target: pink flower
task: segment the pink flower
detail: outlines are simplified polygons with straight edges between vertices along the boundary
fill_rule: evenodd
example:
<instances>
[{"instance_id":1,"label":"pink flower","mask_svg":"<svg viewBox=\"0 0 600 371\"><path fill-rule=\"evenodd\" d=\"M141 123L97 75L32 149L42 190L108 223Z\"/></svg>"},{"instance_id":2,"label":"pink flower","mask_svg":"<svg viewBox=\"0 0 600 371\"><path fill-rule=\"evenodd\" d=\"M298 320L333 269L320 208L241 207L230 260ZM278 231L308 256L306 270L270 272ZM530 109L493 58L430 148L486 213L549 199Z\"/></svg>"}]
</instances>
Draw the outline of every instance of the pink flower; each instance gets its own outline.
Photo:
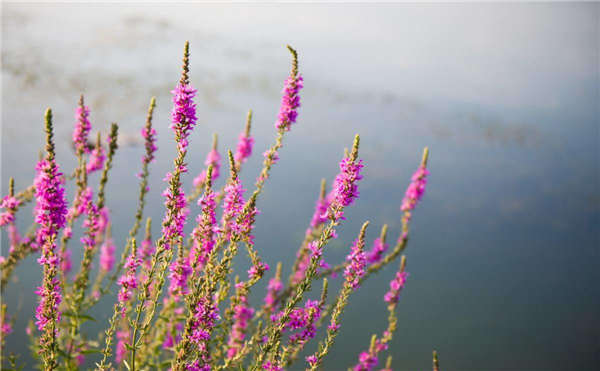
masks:
<instances>
[{"instance_id":1,"label":"pink flower","mask_svg":"<svg viewBox=\"0 0 600 371\"><path fill-rule=\"evenodd\" d=\"M300 105L300 99L299 92L303 86L303 80L302 76L296 75L293 71L292 74L285 80L284 87L282 91L282 98L278 118L275 125L277 129L282 129L288 131L290 130L292 124L295 123L298 115L298 109Z\"/></svg>"},{"instance_id":2,"label":"pink flower","mask_svg":"<svg viewBox=\"0 0 600 371\"><path fill-rule=\"evenodd\" d=\"M331 199L332 208L337 208L346 207L353 203L355 199L359 197L358 187L357 182L364 177L359 173L363 167L362 160L355 161L350 157L345 157L340 163L340 172L336 177L333 184ZM333 215L329 216L336 220L343 219L343 211L338 211Z\"/></svg>"},{"instance_id":3,"label":"pink flower","mask_svg":"<svg viewBox=\"0 0 600 371\"><path fill-rule=\"evenodd\" d=\"M247 298L242 296L239 304L235 306L234 310L233 319L234 323L233 323L228 343L227 357L230 358L236 355L240 348L246 336L246 331L254 313L254 309L248 305Z\"/></svg>"},{"instance_id":4,"label":"pink flower","mask_svg":"<svg viewBox=\"0 0 600 371\"><path fill-rule=\"evenodd\" d=\"M220 175L221 157L217 150L213 148L208 154L204 164L207 166L207 169L211 164L213 167L211 179L214 182ZM207 174L207 170L203 170L195 179L194 177L193 183L195 187L199 187L205 182Z\"/></svg>"},{"instance_id":5,"label":"pink flower","mask_svg":"<svg viewBox=\"0 0 600 371\"><path fill-rule=\"evenodd\" d=\"M89 160L86 166L86 170L88 174L98 170L102 169L106 158L105 153L105 149L100 146L95 148L91 153Z\"/></svg>"},{"instance_id":6,"label":"pink flower","mask_svg":"<svg viewBox=\"0 0 600 371\"><path fill-rule=\"evenodd\" d=\"M237 163L243 163L251 156L254 142L254 139L250 136L245 133L247 132L243 132L239 134L236 152L234 158Z\"/></svg>"},{"instance_id":7,"label":"pink flower","mask_svg":"<svg viewBox=\"0 0 600 371\"><path fill-rule=\"evenodd\" d=\"M177 302L182 296L187 295L188 291L187 282L188 278L192 271L187 258L183 257L178 257L171 265L171 272L169 275L170 281L169 292Z\"/></svg>"},{"instance_id":8,"label":"pink flower","mask_svg":"<svg viewBox=\"0 0 600 371\"><path fill-rule=\"evenodd\" d=\"M133 289L137 288L136 269L141 264L141 260L137 256L135 248L128 258L125 266L126 270L124 274L119 278L118 283L121 287L121 288L118 294L118 300L121 305L121 312L123 317L125 316L126 304L133 295Z\"/></svg>"},{"instance_id":9,"label":"pink flower","mask_svg":"<svg viewBox=\"0 0 600 371\"><path fill-rule=\"evenodd\" d=\"M392 281L390 281L390 290L385 294L384 299L388 304L396 304L398 301L400 293L404 286L406 282L408 276L408 272L397 271L396 275Z\"/></svg>"},{"instance_id":10,"label":"pink flower","mask_svg":"<svg viewBox=\"0 0 600 371\"><path fill-rule=\"evenodd\" d=\"M421 165L413 175L411 179L411 182L407 189L401 206L401 211L408 212L414 209L424 194L427 182L427 176L429 172L425 166L426 165Z\"/></svg>"},{"instance_id":11,"label":"pink flower","mask_svg":"<svg viewBox=\"0 0 600 371\"><path fill-rule=\"evenodd\" d=\"M89 149L87 143L89 133L91 129L91 124L88 118L90 112L89 107L83 105L83 96L81 102L77 108L75 112L76 123L74 129L72 136L73 143L77 152L80 153L89 153Z\"/></svg>"},{"instance_id":12,"label":"pink flower","mask_svg":"<svg viewBox=\"0 0 600 371\"><path fill-rule=\"evenodd\" d=\"M115 261L115 246L112 239L108 238L102 245L100 251L100 269L105 272L109 272L113 269Z\"/></svg>"},{"instance_id":13,"label":"pink flower","mask_svg":"<svg viewBox=\"0 0 600 371\"><path fill-rule=\"evenodd\" d=\"M188 144L187 139L191 131L194 127L196 123L196 106L193 101L196 91L191 85L179 83L172 92L174 106L171 113L172 124L169 126L175 132L179 150L183 152L187 149Z\"/></svg>"},{"instance_id":14,"label":"pink flower","mask_svg":"<svg viewBox=\"0 0 600 371\"><path fill-rule=\"evenodd\" d=\"M372 249L367 255L367 261L371 264L381 261L384 252L388 249L389 245L387 243L383 243L381 239L379 237L374 240Z\"/></svg>"}]
</instances>

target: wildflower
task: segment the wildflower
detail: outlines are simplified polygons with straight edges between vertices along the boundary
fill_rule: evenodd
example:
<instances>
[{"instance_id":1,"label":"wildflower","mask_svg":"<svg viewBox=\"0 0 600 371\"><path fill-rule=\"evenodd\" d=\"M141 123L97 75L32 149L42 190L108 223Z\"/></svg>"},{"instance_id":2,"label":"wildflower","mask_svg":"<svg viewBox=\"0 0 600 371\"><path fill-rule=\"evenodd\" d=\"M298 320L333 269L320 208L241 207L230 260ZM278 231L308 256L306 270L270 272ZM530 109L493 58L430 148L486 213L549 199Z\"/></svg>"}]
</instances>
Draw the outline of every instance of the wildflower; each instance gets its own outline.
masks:
<instances>
[{"instance_id":1,"label":"wildflower","mask_svg":"<svg viewBox=\"0 0 600 371\"><path fill-rule=\"evenodd\" d=\"M91 154L90 159L86 167L86 171L89 173L102 169L106 157L105 154L105 150L101 147L94 149Z\"/></svg>"},{"instance_id":2,"label":"wildflower","mask_svg":"<svg viewBox=\"0 0 600 371\"><path fill-rule=\"evenodd\" d=\"M56 337L56 324L60 319L61 314L58 308L62 299L59 282L55 275L59 264L59 259L56 254L55 238L60 228L64 228L66 221L67 208L61 174L55 160L52 126L52 114L49 108L45 114L46 126L46 147L47 151L46 158L38 162L36 169L36 176L34 182L36 202L34 211L35 215L35 220L40 226L37 232L37 240L42 248L42 253L38 261L44 268L44 275L43 284L36 290L36 294L40 296L39 304L36 310L36 325L41 332L49 322L53 322L54 333L48 333L41 340L43 346L48 340L49 335L52 339Z\"/></svg>"},{"instance_id":3,"label":"wildflower","mask_svg":"<svg viewBox=\"0 0 600 371\"><path fill-rule=\"evenodd\" d=\"M146 152L142 158L142 162L145 164L148 164L153 161L155 157L154 154L157 150L156 141L156 136L157 134L155 129L149 125L141 129L141 134L145 141L145 146Z\"/></svg>"},{"instance_id":4,"label":"wildflower","mask_svg":"<svg viewBox=\"0 0 600 371\"><path fill-rule=\"evenodd\" d=\"M205 348L205 342L210 339L210 332L216 321L220 319L218 308L214 305L213 301L206 298L201 298L196 305L194 309L194 320L192 324L191 338L192 342L196 344L203 349Z\"/></svg>"},{"instance_id":5,"label":"wildflower","mask_svg":"<svg viewBox=\"0 0 600 371\"><path fill-rule=\"evenodd\" d=\"M117 363L121 363L125 358L128 351L126 345L129 340L130 334L128 328L123 330L118 330L116 334L118 341L116 347L115 358Z\"/></svg>"},{"instance_id":6,"label":"wildflower","mask_svg":"<svg viewBox=\"0 0 600 371\"><path fill-rule=\"evenodd\" d=\"M241 164L245 162L251 156L254 142L254 138L250 134L250 130L252 117L252 113L251 109L248 113L245 131L239 134L238 141L234 158L237 164Z\"/></svg>"},{"instance_id":7,"label":"wildflower","mask_svg":"<svg viewBox=\"0 0 600 371\"><path fill-rule=\"evenodd\" d=\"M118 283L121 287L121 288L118 294L118 299L121 306L121 312L123 317L125 316L126 304L133 295L133 289L137 288L136 269L141 264L141 260L137 255L135 240L132 243L132 252L128 258L126 264L125 263L126 272L119 278Z\"/></svg>"},{"instance_id":8,"label":"wildflower","mask_svg":"<svg viewBox=\"0 0 600 371\"><path fill-rule=\"evenodd\" d=\"M187 295L188 291L187 284L187 280L192 271L187 258L180 256L171 265L171 272L169 275L170 281L169 292L173 297L177 302L182 295Z\"/></svg>"},{"instance_id":9,"label":"wildflower","mask_svg":"<svg viewBox=\"0 0 600 371\"><path fill-rule=\"evenodd\" d=\"M112 239L109 238L105 240L100 249L100 269L105 272L109 272L113 269L115 261L115 246Z\"/></svg>"},{"instance_id":10,"label":"wildflower","mask_svg":"<svg viewBox=\"0 0 600 371\"><path fill-rule=\"evenodd\" d=\"M363 178L360 172L363 167L362 160L357 160L359 137L356 135L352 152L339 163L340 172L336 177L333 184L332 189L330 212L329 217L335 220L343 219L343 212L340 208L350 206L359 195L357 182Z\"/></svg>"},{"instance_id":11,"label":"wildflower","mask_svg":"<svg viewBox=\"0 0 600 371\"><path fill-rule=\"evenodd\" d=\"M252 266L248 271L248 274L250 279L254 279L262 277L263 273L268 270L269 270L269 265L265 263L262 262L258 262Z\"/></svg>"},{"instance_id":12,"label":"wildflower","mask_svg":"<svg viewBox=\"0 0 600 371\"><path fill-rule=\"evenodd\" d=\"M270 279L267 288L267 294L264 299L265 305L265 309L268 313L272 313L275 309L278 303L277 297L283 289L283 285L281 281L281 262L277 266L276 273L275 277Z\"/></svg>"},{"instance_id":13,"label":"wildflower","mask_svg":"<svg viewBox=\"0 0 600 371\"><path fill-rule=\"evenodd\" d=\"M251 156L254 142L254 138L250 136L245 135L245 133L240 133L238 139L238 143L236 149L235 160L239 163L243 163Z\"/></svg>"},{"instance_id":14,"label":"wildflower","mask_svg":"<svg viewBox=\"0 0 600 371\"><path fill-rule=\"evenodd\" d=\"M274 362L273 363L269 361L268 361L264 363L262 367L264 370L271 371L282 371L283 369L284 368L280 367Z\"/></svg>"},{"instance_id":15,"label":"wildflower","mask_svg":"<svg viewBox=\"0 0 600 371\"><path fill-rule=\"evenodd\" d=\"M409 273L402 271L398 271L392 281L390 281L390 290L385 294L384 299L388 304L394 304L398 302L399 297L400 293L406 282Z\"/></svg>"},{"instance_id":16,"label":"wildflower","mask_svg":"<svg viewBox=\"0 0 600 371\"><path fill-rule=\"evenodd\" d=\"M0 213L0 226L6 225L14 222L14 214L21 202L17 198L12 195L9 195L4 197L0 203L0 208L3 208L8 211Z\"/></svg>"},{"instance_id":17,"label":"wildflower","mask_svg":"<svg viewBox=\"0 0 600 371\"><path fill-rule=\"evenodd\" d=\"M428 150L429 149L425 148L422 163L416 171L411 178L411 182L407 189L401 205L401 210L405 212L409 212L413 210L421 199L425 191L426 186L427 182L427 176L429 173L428 169L426 168L427 164Z\"/></svg>"},{"instance_id":18,"label":"wildflower","mask_svg":"<svg viewBox=\"0 0 600 371\"><path fill-rule=\"evenodd\" d=\"M289 77L285 80L282 92L282 98L278 118L275 125L277 129L289 131L292 124L296 122L298 113L297 110L300 105L300 99L299 92L303 86L303 80L302 76L298 75L298 67L297 54L295 50L288 46L288 48L292 54L293 58L293 63L291 72Z\"/></svg>"},{"instance_id":19,"label":"wildflower","mask_svg":"<svg viewBox=\"0 0 600 371\"><path fill-rule=\"evenodd\" d=\"M196 217L197 225L192 233L194 237L194 243L192 251L192 260L194 265L200 263L201 267L205 264L208 256L215 246L214 233L218 231L216 215L216 206L215 193L210 189L208 189L203 197L198 200L198 204L201 208L202 212ZM209 167L209 174L211 171Z\"/></svg>"},{"instance_id":20,"label":"wildflower","mask_svg":"<svg viewBox=\"0 0 600 371\"><path fill-rule=\"evenodd\" d=\"M222 230L226 237L230 240L232 231L239 231L239 227L237 223L237 218L241 213L243 209L244 201L243 195L245 191L242 186L242 185L237 176L237 174L233 174L230 182L224 187L225 195L223 203Z\"/></svg>"},{"instance_id":21,"label":"wildflower","mask_svg":"<svg viewBox=\"0 0 600 371\"><path fill-rule=\"evenodd\" d=\"M241 345L245 338L245 333L254 313L254 309L248 305L247 298L246 296L241 296L240 303L236 305L234 309L233 320L234 321L228 343L229 347L226 356L230 358L236 355Z\"/></svg>"},{"instance_id":22,"label":"wildflower","mask_svg":"<svg viewBox=\"0 0 600 371\"><path fill-rule=\"evenodd\" d=\"M307 355L306 360L309 364L312 367L317 364L318 360L315 354L309 356L308 357Z\"/></svg>"},{"instance_id":23,"label":"wildflower","mask_svg":"<svg viewBox=\"0 0 600 371\"><path fill-rule=\"evenodd\" d=\"M84 105L83 94L80 98L79 105L76 110L75 113L76 122L72 136L73 143L78 154L85 153L89 153L89 149L87 141L88 139L88 135L91 129L91 124L89 118L90 108Z\"/></svg>"},{"instance_id":24,"label":"wildflower","mask_svg":"<svg viewBox=\"0 0 600 371\"><path fill-rule=\"evenodd\" d=\"M219 153L216 148L216 144L213 145L213 149L209 152L205 161L205 164L207 167L212 165L213 168L212 173L212 181L216 180L220 175L221 157ZM194 187L201 187L206 180L207 170L203 170L193 181ZM214 142L216 143L216 138Z\"/></svg>"},{"instance_id":25,"label":"wildflower","mask_svg":"<svg viewBox=\"0 0 600 371\"><path fill-rule=\"evenodd\" d=\"M171 113L171 118L172 122L170 128L174 130L178 144L178 149L182 152L186 151L188 144L187 139L191 131L194 127L196 123L196 106L193 100L197 91L186 81L182 81L172 90L174 106Z\"/></svg>"},{"instance_id":26,"label":"wildflower","mask_svg":"<svg viewBox=\"0 0 600 371\"><path fill-rule=\"evenodd\" d=\"M379 237L374 240L372 249L371 250L367 255L367 259L368 263L372 264L381 261L384 252L388 249L389 245L383 241L380 237Z\"/></svg>"},{"instance_id":27,"label":"wildflower","mask_svg":"<svg viewBox=\"0 0 600 371\"><path fill-rule=\"evenodd\" d=\"M62 272L66 275L70 272L72 268L71 255L71 251L65 248L64 252L61 257L60 262L60 268Z\"/></svg>"},{"instance_id":28,"label":"wildflower","mask_svg":"<svg viewBox=\"0 0 600 371\"><path fill-rule=\"evenodd\" d=\"M327 221L327 211L331 202L329 195L325 197L322 196L318 199L316 204L314 213L309 226L313 229L316 229L326 221Z\"/></svg>"}]
</instances>

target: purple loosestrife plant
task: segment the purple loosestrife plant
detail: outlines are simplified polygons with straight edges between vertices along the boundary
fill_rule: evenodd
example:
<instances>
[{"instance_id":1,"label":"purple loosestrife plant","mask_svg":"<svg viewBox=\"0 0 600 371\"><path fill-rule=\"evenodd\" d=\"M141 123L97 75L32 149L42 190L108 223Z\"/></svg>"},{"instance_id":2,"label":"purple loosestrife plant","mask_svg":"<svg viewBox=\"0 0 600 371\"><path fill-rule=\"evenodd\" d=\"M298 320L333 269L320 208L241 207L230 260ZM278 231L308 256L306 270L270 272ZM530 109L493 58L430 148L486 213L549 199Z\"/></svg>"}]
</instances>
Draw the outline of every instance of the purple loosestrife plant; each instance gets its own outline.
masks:
<instances>
[{"instance_id":1,"label":"purple loosestrife plant","mask_svg":"<svg viewBox=\"0 0 600 371\"><path fill-rule=\"evenodd\" d=\"M236 150L235 156L234 157L239 171L240 165L246 161L252 154L253 147L254 143L254 138L250 135L252 116L252 112L250 109L247 115L247 120L245 130L239 134Z\"/></svg>"},{"instance_id":2,"label":"purple loosestrife plant","mask_svg":"<svg viewBox=\"0 0 600 371\"><path fill-rule=\"evenodd\" d=\"M258 200L274 164L279 161L284 136L297 121L303 79L298 70L298 53L289 46L293 66L284 84L277 121L275 142L263 151L263 164L252 190L246 191L241 181L242 166L255 151L251 129L252 111L248 112L245 129L238 137L235 151L227 151L230 175L221 191L213 190L213 183L219 176L221 161L215 136L202 173L191 182L195 187L186 198L183 177L187 170L186 160L190 137L197 121L195 100L196 92L189 82L189 45L185 43L182 78L174 88L170 127L174 132L176 152L173 170L166 174L167 187L163 194L165 209L160 236L154 241L151 235L151 220L147 217L145 235L138 239L138 233L145 216L146 197L149 191L149 166L156 156L157 130L151 125L156 101L153 97L141 133L144 143L137 205L132 226L124 238L111 236L111 216L106 201L106 186L117 146L117 125L113 124L106 143L99 134L94 145L87 142L90 132L89 109L81 98L77 109L73 140L77 164L71 176L62 176L55 160L51 111L46 112L46 156L37 164L34 184L16 193L11 177L8 194L0 202L0 226L7 231L10 244L9 254L0 258L3 290L16 265L31 253L38 253L43 272L42 285L36 290L40 302L28 332L43 370L76 370L94 361L96 370L127 369L131 371L152 369L191 370L282 370L297 367L296 361L305 359L307 369L317 369L329 353L341 328L341 317L351 295L369 277L396 260L407 246L411 215L424 194L428 178L427 150L404 195L400 206L402 227L395 245L390 251L387 241L388 228L385 224L369 250L365 250L366 221L354 242L344 241L342 245L351 245L345 260L331 267L324 260L325 247L336 237L338 228L345 220L345 209L358 201L364 163L358 158L359 136L339 164L339 171L328 191L324 180L313 212L285 284L282 279L283 265L278 261L275 275L270 277L263 301L256 302L252 290L269 271L260 243L255 245L254 230L259 217ZM402 255L401 265L384 297L389 312L387 328L379 335L373 335L369 348L358 355L354 370L373 370L389 345L397 325L396 308L408 275L405 271L405 259ZM82 325L91 318L91 309L111 291L116 299L101 345ZM16 214L35 197L36 202L34 227L21 236L15 225ZM7 306L3 304L0 319L1 347L12 330ZM69 277L72 251L77 248L83 252L79 270L72 281ZM338 272L343 277L339 294L328 298L328 277L335 278ZM249 265L238 273L238 251L245 246ZM15 356L7 360L0 351L0 367L18 368ZM83 237L66 248L79 226L75 224L82 217ZM69 206L65 199L66 182L74 183L74 198ZM320 300L309 297L313 284L323 284ZM189 213L197 206L198 210L189 234L185 227ZM97 188L87 175L100 172ZM115 256L118 241L124 241L120 258ZM304 349L311 349L312 354L302 359ZM383 369L391 370L391 356ZM440 369L434 352L434 370Z\"/></svg>"},{"instance_id":3,"label":"purple loosestrife plant","mask_svg":"<svg viewBox=\"0 0 600 371\"><path fill-rule=\"evenodd\" d=\"M59 259L56 250L55 240L59 230L65 226L67 209L64 192L62 175L55 161L55 150L53 138L52 113L49 108L45 115L46 147L46 157L37 164L37 173L34 183L36 191L35 221L39 224L38 233L38 241L41 247L41 257L37 260L43 267L43 282L36 292L41 297L36 311L37 327L42 333L40 340L40 350L43 360L45 369L55 369L58 365L58 346L57 342L58 326L61 316L59 308L62 298L58 279Z\"/></svg>"}]
</instances>

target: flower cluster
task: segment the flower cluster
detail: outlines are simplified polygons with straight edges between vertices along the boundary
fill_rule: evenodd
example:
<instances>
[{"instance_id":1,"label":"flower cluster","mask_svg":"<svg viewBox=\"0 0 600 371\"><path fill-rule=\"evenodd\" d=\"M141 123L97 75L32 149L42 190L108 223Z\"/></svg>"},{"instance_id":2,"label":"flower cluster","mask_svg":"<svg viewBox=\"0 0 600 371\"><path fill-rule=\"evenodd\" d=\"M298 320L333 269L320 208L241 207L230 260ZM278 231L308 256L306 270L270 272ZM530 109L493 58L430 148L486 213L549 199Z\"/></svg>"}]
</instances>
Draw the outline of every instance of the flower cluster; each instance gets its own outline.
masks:
<instances>
[{"instance_id":1,"label":"flower cluster","mask_svg":"<svg viewBox=\"0 0 600 371\"><path fill-rule=\"evenodd\" d=\"M89 153L89 147L87 142L89 133L91 129L91 124L88 117L91 109L83 104L83 95L80 100L80 104L77 108L75 114L76 121L74 129L72 136L73 143L77 152L80 153Z\"/></svg>"},{"instance_id":2,"label":"flower cluster","mask_svg":"<svg viewBox=\"0 0 600 371\"><path fill-rule=\"evenodd\" d=\"M401 210L405 212L409 212L413 210L421 199L425 191L426 186L427 182L427 176L429 172L424 164L422 164L413 175L411 179L411 182L407 189L401 206Z\"/></svg>"},{"instance_id":3,"label":"flower cluster","mask_svg":"<svg viewBox=\"0 0 600 371\"><path fill-rule=\"evenodd\" d=\"M251 156L254 143L254 138L250 136L247 133L243 132L239 135L235 154L234 158L237 163L243 163Z\"/></svg>"},{"instance_id":4,"label":"flower cluster","mask_svg":"<svg viewBox=\"0 0 600 371\"><path fill-rule=\"evenodd\" d=\"M347 283L354 289L358 287L360 280L365 274L366 260L366 255L363 250L364 243L358 238L354 243L351 248L351 252L346 259L348 263L345 269L344 274Z\"/></svg>"},{"instance_id":5,"label":"flower cluster","mask_svg":"<svg viewBox=\"0 0 600 371\"><path fill-rule=\"evenodd\" d=\"M353 369L353 371L371 371L377 366L378 362L378 354L382 351L387 350L388 346L377 338L368 352L361 352L359 356L359 361L357 365Z\"/></svg>"},{"instance_id":6,"label":"flower cluster","mask_svg":"<svg viewBox=\"0 0 600 371\"><path fill-rule=\"evenodd\" d=\"M245 338L247 329L250 321L255 311L248 303L246 296L241 296L240 303L235 306L233 316L234 322L232 326L230 337L228 343L227 357L231 358L237 354L241 345Z\"/></svg>"},{"instance_id":7,"label":"flower cluster","mask_svg":"<svg viewBox=\"0 0 600 371\"><path fill-rule=\"evenodd\" d=\"M296 75L293 71L289 78L285 80L280 108L276 125L277 129L289 131L292 124L296 122L298 113L297 110L300 106L300 99L299 92L303 87L303 80L302 76Z\"/></svg>"},{"instance_id":8,"label":"flower cluster","mask_svg":"<svg viewBox=\"0 0 600 371\"><path fill-rule=\"evenodd\" d=\"M360 173L363 167L362 160L356 161L355 155L351 154L345 158L339 163L340 172L336 177L333 184L332 189L330 212L329 217L335 220L343 219L343 211L339 210L343 207L346 207L352 204L359 196L359 194L357 182L363 177Z\"/></svg>"},{"instance_id":9,"label":"flower cluster","mask_svg":"<svg viewBox=\"0 0 600 371\"><path fill-rule=\"evenodd\" d=\"M154 160L155 156L154 153L157 151L156 140L157 131L152 127L145 127L141 129L141 135L145 141L145 146L146 152L144 156L142 157L142 161L144 164L148 164Z\"/></svg>"},{"instance_id":10,"label":"flower cluster","mask_svg":"<svg viewBox=\"0 0 600 371\"><path fill-rule=\"evenodd\" d=\"M1 226L14 222L14 213L15 209L19 206L21 202L15 197L10 195L4 197L0 203L0 207L8 211L0 213L0 226Z\"/></svg>"},{"instance_id":11,"label":"flower cluster","mask_svg":"<svg viewBox=\"0 0 600 371\"><path fill-rule=\"evenodd\" d=\"M14 180L10 180L9 195L0 200L0 224L8 233L10 248L8 256L0 257L2 288L7 284L16 265L30 254L40 254L38 261L43 269L43 282L35 291L40 297L34 321L41 334L33 334L34 324L27 333L40 342L34 345L43 369L76 369L85 365L84 356L99 349L83 326L102 296L118 287L116 303L103 338L102 360L96 364L98 370L105 371L113 368L190 370L233 369L249 368L276 371L291 368L320 329L327 330L314 353L306 358L310 370L320 368L339 331L344 309L360 283L396 259L406 247L411 212L424 193L427 180L426 151L421 165L413 177L402 203L402 237L388 254L386 224L367 254L365 250L365 233L369 222L364 223L345 260L329 265L322 257L343 221L345 209L359 197L358 186L363 165L358 156L359 138L357 134L351 151L340 161L339 170L329 193L324 180L312 215L287 281L282 280L282 263L278 263L275 275L269 280L261 309L253 301L260 293L253 292L269 268L253 236L259 210L257 206L272 167L278 160L284 136L296 122L303 80L298 71L297 54L292 48L292 70L284 85L275 141L264 153L264 162L253 191L246 198L240 175L243 165L253 152L254 138L250 135L251 111L248 115L245 131L239 135L235 154L228 152L231 176L221 191L213 190L213 181L219 177L221 157L217 149L216 136L205 163L206 169L195 180L191 195L185 198L183 176L187 171L186 157L189 137L196 123L195 89L189 83L189 46L186 42L182 78L173 91L171 122L177 148L173 171L166 174L167 189L163 192L166 209L160 235L153 240L151 234L151 219L147 218L145 234L139 247L136 243L148 192L149 164L156 157L156 132L151 122L156 100L152 98L145 126L140 133L146 145L141 165L138 205L122 256L118 259L112 235L106 188L115 153L118 127L113 123L107 146L99 135L95 147L89 144L89 108L80 101L73 138L78 164L71 176L63 176L56 163L50 110L46 117L46 157L37 164L34 185L14 194ZM372 370L377 365L379 353L386 350L397 326L396 305L407 278L403 255L402 262L384 297L389 312L388 327L379 338L374 335L368 350L359 354L355 370ZM21 238L15 226L15 215L35 196L35 226ZM0 353L12 328L3 304L0 315ZM328 277L343 273L344 280L337 294L328 296ZM67 277L72 268L71 253L82 250L81 267L73 279ZM190 234L184 228L195 198L200 209ZM250 264L247 276L239 271L242 246L246 249ZM93 188L86 175L102 168L98 189ZM74 186L75 197L69 208L65 200L65 185ZM75 221L83 214L83 236L78 242L70 239L80 231ZM319 301L307 296L318 282L323 285ZM391 357L384 368L391 371ZM220 308L226 308L221 319ZM61 321L61 315L70 319Z\"/></svg>"},{"instance_id":12,"label":"flower cluster","mask_svg":"<svg viewBox=\"0 0 600 371\"><path fill-rule=\"evenodd\" d=\"M280 278L277 274L276 276L270 279L267 288L267 294L264 299L265 304L265 308L268 313L272 313L275 310L278 303L277 297L281 292L283 288L283 284ZM280 269L277 270L280 271Z\"/></svg>"},{"instance_id":13,"label":"flower cluster","mask_svg":"<svg viewBox=\"0 0 600 371\"><path fill-rule=\"evenodd\" d=\"M137 267L141 264L141 260L137 255L136 249L134 245L133 250L127 261L125 265L126 271L123 275L119 278L118 283L121 287L121 288L118 294L118 299L121 306L121 310L122 316L125 316L126 307L126 303L129 301L133 294L133 290L137 288L137 284L136 273Z\"/></svg>"},{"instance_id":14,"label":"flower cluster","mask_svg":"<svg viewBox=\"0 0 600 371\"><path fill-rule=\"evenodd\" d=\"M223 205L222 225L221 229L225 236L230 240L232 232L240 232L240 227L237 221L238 216L242 213L244 204L244 197L243 197L245 190L236 174L234 175L230 182L226 185L224 190L225 194Z\"/></svg>"},{"instance_id":15,"label":"flower cluster","mask_svg":"<svg viewBox=\"0 0 600 371\"><path fill-rule=\"evenodd\" d=\"M398 302L399 297L400 293L406 282L409 273L402 271L398 271L392 281L390 281L390 290L385 294L384 299L388 304L394 304Z\"/></svg>"},{"instance_id":16,"label":"flower cluster","mask_svg":"<svg viewBox=\"0 0 600 371\"><path fill-rule=\"evenodd\" d=\"M212 165L213 169L211 178L214 182L220 175L221 157L219 153L216 148L213 148L207 155L205 162L207 168ZM205 168L193 181L194 187L201 187L206 180L207 172Z\"/></svg>"},{"instance_id":17,"label":"flower cluster","mask_svg":"<svg viewBox=\"0 0 600 371\"><path fill-rule=\"evenodd\" d=\"M101 146L96 146L92 151L90 155L89 161L86 166L86 170L88 174L102 169L106 158L105 149Z\"/></svg>"},{"instance_id":18,"label":"flower cluster","mask_svg":"<svg viewBox=\"0 0 600 371\"><path fill-rule=\"evenodd\" d=\"M374 240L372 248L367 254L367 259L368 263L372 264L381 261L383 255L387 250L389 246L389 245L382 240L383 239L379 237Z\"/></svg>"},{"instance_id":19,"label":"flower cluster","mask_svg":"<svg viewBox=\"0 0 600 371\"><path fill-rule=\"evenodd\" d=\"M169 292L177 302L180 298L188 293L187 282L188 278L192 271L187 258L182 256L183 257L178 257L176 261L172 263L171 268L171 272L169 275L170 281Z\"/></svg>"},{"instance_id":20,"label":"flower cluster","mask_svg":"<svg viewBox=\"0 0 600 371\"><path fill-rule=\"evenodd\" d=\"M195 97L196 91L191 85L179 83L172 92L174 106L171 113L171 118L172 122L170 128L174 130L179 150L182 152L187 151L188 143L187 139L197 120L196 113L196 106L192 99Z\"/></svg>"},{"instance_id":21,"label":"flower cluster","mask_svg":"<svg viewBox=\"0 0 600 371\"><path fill-rule=\"evenodd\" d=\"M109 272L113 269L115 262L115 246L111 237L105 240L100 249L100 269L105 272Z\"/></svg>"}]
</instances>

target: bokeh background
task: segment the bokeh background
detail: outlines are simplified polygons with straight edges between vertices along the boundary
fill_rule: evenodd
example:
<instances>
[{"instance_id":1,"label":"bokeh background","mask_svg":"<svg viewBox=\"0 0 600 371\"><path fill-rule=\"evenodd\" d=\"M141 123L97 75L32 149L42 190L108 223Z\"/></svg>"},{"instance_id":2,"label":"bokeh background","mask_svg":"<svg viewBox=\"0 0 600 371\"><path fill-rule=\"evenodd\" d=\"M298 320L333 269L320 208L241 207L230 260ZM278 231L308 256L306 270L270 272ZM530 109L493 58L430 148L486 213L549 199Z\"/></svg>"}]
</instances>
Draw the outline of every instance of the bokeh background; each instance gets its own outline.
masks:
<instances>
[{"instance_id":1,"label":"bokeh background","mask_svg":"<svg viewBox=\"0 0 600 371\"><path fill-rule=\"evenodd\" d=\"M415 214L407 253L410 276L399 306L399 329L391 345L395 370L429 369L432 349L438 349L445 370L593 370L600 363L599 178L599 4L255 4L104 4L2 4L2 124L1 135L2 195L12 175L19 189L31 184L36 159L43 143L42 118L46 106L54 109L58 158L62 168L70 172L75 163L70 143L74 111L80 92L86 96L94 129L105 133L112 120L120 124L121 144L107 189L117 245L121 246L133 219L142 146L139 137L150 96L158 97L154 123L159 135L159 156L153 165L147 214L161 221L163 176L172 166L174 147L169 125L170 91L178 80L183 41L191 42L191 81L198 89L198 125L191 139L186 187L201 169L214 131L220 134L220 152L234 147L249 107L254 110L255 155L242 172L249 189L260 169L262 152L272 143L282 84L289 71L288 43L298 49L305 83L299 121L285 138L284 149L259 202L256 241L259 252L273 268L277 261L291 262L311 216L321 177L332 181L344 148L350 146L354 133L362 135L361 156L366 164L359 201L348 210L347 220L325 257L332 264L342 259L364 219L370 220L369 242L377 236L382 223L389 223L392 240L399 234L401 198L425 145L431 147L430 178L426 195ZM385 329L387 312L382 298L397 266L390 266L353 295L344 315L341 332L324 368L328 370L345 369L355 363L359 352L368 347L370 336ZM40 271L33 256L17 268L16 279L1 297L15 320L15 332L7 338L7 351L19 353L31 368L24 328L35 309L34 287L40 282ZM87 324L90 333L105 327L112 301L109 297L93 312L99 321ZM20 214L18 225L24 230L30 223L30 207ZM254 290L252 302L257 304L264 296L264 285ZM78 244L71 243L75 262L81 256ZM236 265L245 270L247 258L241 253ZM5 255L7 242L3 231L2 244Z\"/></svg>"}]
</instances>

